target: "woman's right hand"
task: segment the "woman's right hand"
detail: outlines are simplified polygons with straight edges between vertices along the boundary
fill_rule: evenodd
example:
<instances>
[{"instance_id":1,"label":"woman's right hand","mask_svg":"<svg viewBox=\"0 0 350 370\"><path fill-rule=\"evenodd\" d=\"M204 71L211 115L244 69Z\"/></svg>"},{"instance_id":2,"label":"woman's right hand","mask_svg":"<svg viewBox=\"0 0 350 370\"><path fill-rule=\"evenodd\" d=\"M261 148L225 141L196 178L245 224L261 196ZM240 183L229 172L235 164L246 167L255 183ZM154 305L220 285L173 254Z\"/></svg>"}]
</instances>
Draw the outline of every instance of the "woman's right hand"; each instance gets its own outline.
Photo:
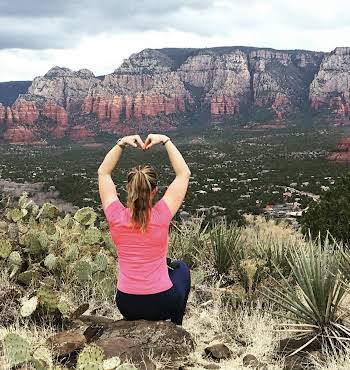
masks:
<instances>
[{"instance_id":1,"label":"woman's right hand","mask_svg":"<svg viewBox=\"0 0 350 370\"><path fill-rule=\"evenodd\" d=\"M169 138L168 136L160 134L149 134L146 139L145 141L145 145L144 149L147 150L151 147L156 144L162 143Z\"/></svg>"}]
</instances>

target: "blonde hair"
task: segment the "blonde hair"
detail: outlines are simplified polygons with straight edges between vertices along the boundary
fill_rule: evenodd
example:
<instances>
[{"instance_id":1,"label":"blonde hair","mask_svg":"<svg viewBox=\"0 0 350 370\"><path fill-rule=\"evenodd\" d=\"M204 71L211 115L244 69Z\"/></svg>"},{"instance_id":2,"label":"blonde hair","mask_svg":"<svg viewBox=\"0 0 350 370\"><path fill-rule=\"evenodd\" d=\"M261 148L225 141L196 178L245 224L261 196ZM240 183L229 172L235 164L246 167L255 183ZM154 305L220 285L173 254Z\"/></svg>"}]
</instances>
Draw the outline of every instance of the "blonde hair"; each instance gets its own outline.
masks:
<instances>
[{"instance_id":1,"label":"blonde hair","mask_svg":"<svg viewBox=\"0 0 350 370\"><path fill-rule=\"evenodd\" d=\"M130 211L131 219L129 226L139 226L141 232L145 232L149 221L151 208L151 202L150 200L151 192L157 185L158 177L153 167L146 165L138 165L130 170L127 176L127 205Z\"/></svg>"}]
</instances>

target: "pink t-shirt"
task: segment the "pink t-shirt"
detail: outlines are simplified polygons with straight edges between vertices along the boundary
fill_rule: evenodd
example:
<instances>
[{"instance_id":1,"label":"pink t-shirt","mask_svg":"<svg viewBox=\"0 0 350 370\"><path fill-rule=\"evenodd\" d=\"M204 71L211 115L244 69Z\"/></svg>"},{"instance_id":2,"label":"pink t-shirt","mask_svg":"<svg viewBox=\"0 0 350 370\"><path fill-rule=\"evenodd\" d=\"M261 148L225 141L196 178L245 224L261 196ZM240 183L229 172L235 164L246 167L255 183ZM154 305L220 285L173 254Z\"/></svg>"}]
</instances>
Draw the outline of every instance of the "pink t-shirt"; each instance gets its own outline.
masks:
<instances>
[{"instance_id":1,"label":"pink t-shirt","mask_svg":"<svg viewBox=\"0 0 350 370\"><path fill-rule=\"evenodd\" d=\"M150 219L147 229L143 235L137 228L128 227L130 220L130 211L118 200L113 201L104 211L106 218L108 222L111 235L116 247L119 265L119 270L117 288L124 293L135 294L154 294L171 288L173 284L169 277L166 261L168 249L168 235L169 225L172 218L171 211L162 197L152 208Z\"/></svg>"}]
</instances>

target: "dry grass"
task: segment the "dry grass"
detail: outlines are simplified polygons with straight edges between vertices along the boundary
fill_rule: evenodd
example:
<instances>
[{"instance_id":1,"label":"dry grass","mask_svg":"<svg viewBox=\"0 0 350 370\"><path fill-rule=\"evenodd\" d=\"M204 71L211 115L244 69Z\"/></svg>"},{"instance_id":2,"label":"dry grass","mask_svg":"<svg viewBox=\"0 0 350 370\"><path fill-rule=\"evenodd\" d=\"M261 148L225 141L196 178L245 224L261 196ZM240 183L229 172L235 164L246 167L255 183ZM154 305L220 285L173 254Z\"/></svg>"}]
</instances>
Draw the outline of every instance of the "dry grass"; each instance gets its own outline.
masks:
<instances>
[{"instance_id":1,"label":"dry grass","mask_svg":"<svg viewBox=\"0 0 350 370\"><path fill-rule=\"evenodd\" d=\"M243 366L243 357L247 354L252 354L260 361L266 363L268 370L283 370L283 362L275 360L276 347L281 335L275 331L276 325L282 323L270 314L275 308L262 308L261 303L255 301L254 306L242 305L235 308L230 300L230 289L220 287L221 282L214 279L214 269L210 262L210 249L204 250L199 253L196 248L194 262L197 267L192 270L192 289L189 299L183 326L193 337L196 343L196 347L189 360L195 365L191 369L196 370L203 369L214 361L203 357L204 349L209 345L217 343L224 343L230 348L233 354L231 359L221 361L217 364L224 370L248 369ZM243 231L241 239L242 247L254 251L257 241L264 246L273 240L277 243L295 242L302 246L305 242L302 235L282 223L278 224L273 221L267 221L262 217L246 216L247 226ZM34 345L41 348L45 355L48 350L45 346L45 339L54 333L55 329L47 325L42 327L36 326L28 320L19 319L18 306L12 301L0 302L0 315L13 315L11 324L0 326L0 340L9 332L18 333ZM88 290L63 283L59 290L73 306L77 307L83 303L88 302L90 306L88 313L107 317L118 320L122 317L115 305L113 298L103 298L93 290ZM326 365L317 364L316 368L320 370L341 370L350 369L350 355L336 359L330 357ZM178 251L173 250L174 254L178 253L186 255L186 247L190 248L188 236L192 231L199 237L201 220L197 220L195 226L188 225L183 233L181 247ZM0 273L0 294L12 290L13 284L8 279L5 273ZM157 358L151 355L151 359L159 370L170 361L165 357ZM9 366L0 350L0 370L10 370ZM196 246L205 248L207 244L200 241ZM246 341L247 346L243 347L237 339ZM198 239L202 240L203 236Z\"/></svg>"}]
</instances>

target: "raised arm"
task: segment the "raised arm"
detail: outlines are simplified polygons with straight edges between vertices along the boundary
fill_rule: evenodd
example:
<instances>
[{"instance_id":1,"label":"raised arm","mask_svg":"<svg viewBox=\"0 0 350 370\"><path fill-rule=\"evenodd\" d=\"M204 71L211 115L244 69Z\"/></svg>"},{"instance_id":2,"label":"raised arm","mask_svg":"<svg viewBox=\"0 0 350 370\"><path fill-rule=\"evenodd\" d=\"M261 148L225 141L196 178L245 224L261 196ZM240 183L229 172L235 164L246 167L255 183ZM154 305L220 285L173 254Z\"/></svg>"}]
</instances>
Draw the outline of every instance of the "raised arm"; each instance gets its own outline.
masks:
<instances>
[{"instance_id":1,"label":"raised arm","mask_svg":"<svg viewBox=\"0 0 350 370\"><path fill-rule=\"evenodd\" d=\"M135 147L139 147L144 150L144 144L141 139L139 135L124 136L119 143L114 146L107 154L98 169L98 179L99 193L103 209L107 208L109 204L118 199L116 188L111 176L112 172L120 158L123 148L128 145Z\"/></svg>"},{"instance_id":2,"label":"raised arm","mask_svg":"<svg viewBox=\"0 0 350 370\"><path fill-rule=\"evenodd\" d=\"M164 146L166 148L169 159L174 170L176 175L175 179L171 183L165 193L163 197L164 200L167 204L173 216L174 216L180 207L186 194L188 187L189 180L191 172L181 153L180 152L173 143L168 136L164 135L154 134L149 134L145 142L145 148L146 150L150 147L155 144L166 142Z\"/></svg>"}]
</instances>

